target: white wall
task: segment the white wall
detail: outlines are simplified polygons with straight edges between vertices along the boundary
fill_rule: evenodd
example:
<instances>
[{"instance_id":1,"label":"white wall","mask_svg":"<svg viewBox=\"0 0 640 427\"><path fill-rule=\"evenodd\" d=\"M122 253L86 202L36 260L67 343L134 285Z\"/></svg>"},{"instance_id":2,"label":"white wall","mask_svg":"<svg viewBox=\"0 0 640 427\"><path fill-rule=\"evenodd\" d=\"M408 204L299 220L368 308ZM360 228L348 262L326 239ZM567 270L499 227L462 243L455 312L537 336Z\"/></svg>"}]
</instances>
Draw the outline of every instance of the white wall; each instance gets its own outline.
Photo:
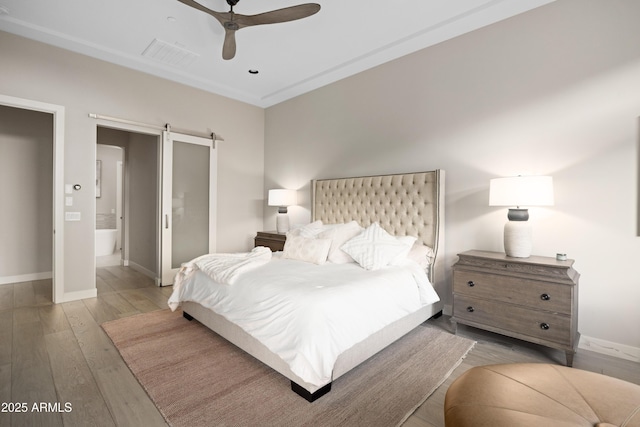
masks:
<instances>
[{"instance_id":1,"label":"white wall","mask_svg":"<svg viewBox=\"0 0 640 427\"><path fill-rule=\"evenodd\" d=\"M256 107L174 83L6 33L0 31L0 94L65 106L66 115L65 140L65 183L82 184L82 190L75 192L73 210L81 212L82 220L78 222L66 222L64 230L64 293L72 293L95 289L94 252L95 197L96 121L87 116L90 112L159 125L170 123L174 129L184 129L205 133L213 131L223 136L226 141L219 144L218 215L217 246L220 251L236 251L250 248L256 231L262 228L264 124L264 110Z\"/></svg>"},{"instance_id":2,"label":"white wall","mask_svg":"<svg viewBox=\"0 0 640 427\"><path fill-rule=\"evenodd\" d=\"M471 249L502 251L502 231L507 209L488 207L488 186L490 178L523 174L549 174L555 178L556 206L529 210L534 224L534 254L551 256L566 251L580 273L579 326L585 344L613 345L640 361L640 280L637 266L640 261L640 237L636 237L637 159L637 137L640 108L640 2L633 0L559 0L549 5L424 50L266 109L265 189L283 187L300 189L301 205L290 209L292 224L309 221L309 180L319 178L420 171L440 168L446 170L446 263L454 264L457 253ZM273 229L276 210L265 206L265 229ZM445 303L451 304L451 295L444 295Z\"/></svg>"}]
</instances>

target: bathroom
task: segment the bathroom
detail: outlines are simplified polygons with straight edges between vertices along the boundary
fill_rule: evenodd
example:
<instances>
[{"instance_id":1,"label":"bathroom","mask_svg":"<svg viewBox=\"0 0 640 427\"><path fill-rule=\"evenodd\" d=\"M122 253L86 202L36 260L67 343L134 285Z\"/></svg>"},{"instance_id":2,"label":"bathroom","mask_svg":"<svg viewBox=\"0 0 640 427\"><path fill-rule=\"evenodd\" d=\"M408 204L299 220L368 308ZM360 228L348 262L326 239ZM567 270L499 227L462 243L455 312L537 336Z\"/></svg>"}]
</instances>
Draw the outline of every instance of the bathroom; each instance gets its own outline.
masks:
<instances>
[{"instance_id":1,"label":"bathroom","mask_svg":"<svg viewBox=\"0 0 640 427\"><path fill-rule=\"evenodd\" d=\"M121 147L97 144L96 177L96 267L116 266L121 264L122 208L122 172L124 151Z\"/></svg>"}]
</instances>

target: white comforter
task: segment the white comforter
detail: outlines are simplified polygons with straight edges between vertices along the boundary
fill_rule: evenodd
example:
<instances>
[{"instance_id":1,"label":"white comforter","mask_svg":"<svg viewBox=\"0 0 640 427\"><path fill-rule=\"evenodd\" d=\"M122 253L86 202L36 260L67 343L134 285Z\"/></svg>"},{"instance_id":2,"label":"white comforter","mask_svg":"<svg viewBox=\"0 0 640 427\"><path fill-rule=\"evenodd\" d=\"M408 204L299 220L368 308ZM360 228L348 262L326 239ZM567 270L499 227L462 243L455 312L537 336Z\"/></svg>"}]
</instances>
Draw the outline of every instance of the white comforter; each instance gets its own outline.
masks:
<instances>
[{"instance_id":1,"label":"white comforter","mask_svg":"<svg viewBox=\"0 0 640 427\"><path fill-rule=\"evenodd\" d=\"M308 383L321 386L330 382L335 361L340 354L378 330L426 305L436 302L439 298L422 269L415 262L407 261L406 265L390 267L375 271L367 271L354 263L317 265L275 257L268 263L245 272L231 285L215 283L201 271L197 271L185 280L179 280L169 300L170 309L175 310L181 301L194 301L214 311L242 328L283 359L294 373Z\"/></svg>"}]
</instances>

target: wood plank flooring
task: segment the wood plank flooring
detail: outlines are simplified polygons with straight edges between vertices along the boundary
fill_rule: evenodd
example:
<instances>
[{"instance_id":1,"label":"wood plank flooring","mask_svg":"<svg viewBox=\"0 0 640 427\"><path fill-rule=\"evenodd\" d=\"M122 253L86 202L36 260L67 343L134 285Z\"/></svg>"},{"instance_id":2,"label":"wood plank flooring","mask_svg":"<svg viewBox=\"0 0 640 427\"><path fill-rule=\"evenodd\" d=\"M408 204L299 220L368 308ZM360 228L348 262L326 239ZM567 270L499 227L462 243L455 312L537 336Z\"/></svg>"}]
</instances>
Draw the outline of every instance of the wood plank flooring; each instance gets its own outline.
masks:
<instances>
[{"instance_id":1,"label":"wood plank flooring","mask_svg":"<svg viewBox=\"0 0 640 427\"><path fill-rule=\"evenodd\" d=\"M13 412L0 412L0 426L167 426L162 417L99 325L105 321L165 308L171 287L159 288L148 278L126 267L104 267L97 270L97 298L54 305L51 301L51 281L45 280L0 286L0 402L5 410L13 409ZM499 363L529 362L564 363L564 353L459 325L458 334L476 340L476 346L452 375L405 423L405 427L444 427L443 405L446 390L453 380L472 366ZM580 350L574 360L574 367L606 374L640 384L640 364ZM452 329L447 316L429 322L448 331ZM27 403L26 412L16 412L9 404ZM49 405L37 412L41 403ZM70 411L64 404L71 404Z\"/></svg>"},{"instance_id":2,"label":"wood plank flooring","mask_svg":"<svg viewBox=\"0 0 640 427\"><path fill-rule=\"evenodd\" d=\"M161 415L125 364L110 340L99 326L102 322L136 314L165 308L171 288L159 288L148 278L130 269L121 267L105 267L97 270L98 297L55 305L51 303L51 282L47 280L0 286L0 404L14 404L11 412L0 412L0 426L167 426ZM27 403L26 412L15 412L15 404ZM38 412L42 403L51 405Z\"/></svg>"}]
</instances>

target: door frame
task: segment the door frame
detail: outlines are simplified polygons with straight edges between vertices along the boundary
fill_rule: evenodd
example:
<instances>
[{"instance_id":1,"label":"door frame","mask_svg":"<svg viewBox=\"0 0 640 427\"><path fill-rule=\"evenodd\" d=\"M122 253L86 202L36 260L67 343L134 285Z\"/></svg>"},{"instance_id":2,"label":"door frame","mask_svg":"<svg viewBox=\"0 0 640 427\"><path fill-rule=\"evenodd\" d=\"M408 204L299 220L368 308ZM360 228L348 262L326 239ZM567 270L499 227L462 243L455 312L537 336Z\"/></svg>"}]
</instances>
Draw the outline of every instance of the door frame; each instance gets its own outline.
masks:
<instances>
[{"instance_id":1,"label":"door frame","mask_svg":"<svg viewBox=\"0 0 640 427\"><path fill-rule=\"evenodd\" d=\"M65 302L64 277L64 193L65 189L64 180L65 106L52 104L0 94L0 105L21 109L48 113L53 115L53 216L52 281L52 303Z\"/></svg>"}]
</instances>

